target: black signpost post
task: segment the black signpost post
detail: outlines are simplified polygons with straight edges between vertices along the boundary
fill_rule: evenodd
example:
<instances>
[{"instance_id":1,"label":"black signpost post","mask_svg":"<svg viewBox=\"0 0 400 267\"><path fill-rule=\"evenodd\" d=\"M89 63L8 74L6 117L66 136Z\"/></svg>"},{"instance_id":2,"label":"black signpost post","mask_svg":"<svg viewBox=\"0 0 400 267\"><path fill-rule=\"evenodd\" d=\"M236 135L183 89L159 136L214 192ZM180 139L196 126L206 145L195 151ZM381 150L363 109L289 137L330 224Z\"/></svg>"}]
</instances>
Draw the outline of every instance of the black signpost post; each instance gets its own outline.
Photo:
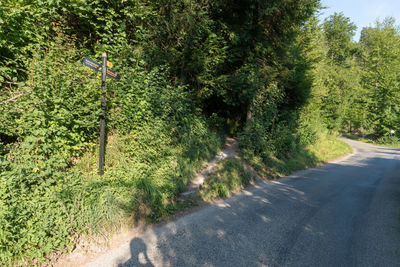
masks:
<instances>
[{"instance_id":1,"label":"black signpost post","mask_svg":"<svg viewBox=\"0 0 400 267\"><path fill-rule=\"evenodd\" d=\"M107 68L108 63L112 67L111 63L107 61L107 57L106 53L102 53L102 65L86 57L83 60L83 64L97 71L102 71L102 80L101 84L102 94L101 104L100 127L100 135L99 158L99 174L101 177L104 173L105 153L105 146L106 114L106 77L108 76L116 80L120 80L120 75L117 73Z\"/></svg>"},{"instance_id":2,"label":"black signpost post","mask_svg":"<svg viewBox=\"0 0 400 267\"><path fill-rule=\"evenodd\" d=\"M102 112L100 116L100 137L99 158L99 174L101 177L104 173L105 151L105 129L106 107L106 84L107 66L107 62L106 53L102 53L102 81L101 85L102 93L101 108Z\"/></svg>"}]
</instances>

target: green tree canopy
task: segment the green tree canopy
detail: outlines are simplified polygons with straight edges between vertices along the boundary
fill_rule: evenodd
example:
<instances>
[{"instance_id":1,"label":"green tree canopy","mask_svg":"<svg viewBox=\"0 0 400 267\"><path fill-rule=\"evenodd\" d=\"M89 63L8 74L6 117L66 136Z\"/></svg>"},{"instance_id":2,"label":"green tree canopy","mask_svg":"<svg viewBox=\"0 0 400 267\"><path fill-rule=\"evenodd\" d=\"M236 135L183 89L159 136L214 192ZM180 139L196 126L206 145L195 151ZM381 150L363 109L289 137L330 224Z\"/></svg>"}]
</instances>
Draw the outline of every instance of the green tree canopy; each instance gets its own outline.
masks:
<instances>
[{"instance_id":1,"label":"green tree canopy","mask_svg":"<svg viewBox=\"0 0 400 267\"><path fill-rule=\"evenodd\" d=\"M375 132L379 137L388 134L392 129L397 129L400 122L400 33L393 18L388 18L381 22L377 21L375 27L363 28L360 41L363 51L363 60L362 62L364 71L363 76L363 85L368 91L368 103L369 119Z\"/></svg>"},{"instance_id":2,"label":"green tree canopy","mask_svg":"<svg viewBox=\"0 0 400 267\"><path fill-rule=\"evenodd\" d=\"M354 23L352 23L348 17L345 17L343 13L335 13L324 20L323 27L329 49L328 52L328 57L334 61L340 63L344 61L350 54L351 48L352 47L351 42L357 28Z\"/></svg>"}]
</instances>

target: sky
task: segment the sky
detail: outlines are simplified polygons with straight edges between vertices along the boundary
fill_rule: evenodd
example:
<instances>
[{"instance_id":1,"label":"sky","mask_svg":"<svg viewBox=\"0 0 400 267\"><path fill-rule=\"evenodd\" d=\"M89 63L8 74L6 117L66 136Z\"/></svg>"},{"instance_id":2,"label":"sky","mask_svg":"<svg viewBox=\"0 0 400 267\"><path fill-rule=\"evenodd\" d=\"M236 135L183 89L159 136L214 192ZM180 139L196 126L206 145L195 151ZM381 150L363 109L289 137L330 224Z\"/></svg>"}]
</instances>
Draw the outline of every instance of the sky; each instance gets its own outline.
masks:
<instances>
[{"instance_id":1,"label":"sky","mask_svg":"<svg viewBox=\"0 0 400 267\"><path fill-rule=\"evenodd\" d=\"M322 20L326 17L333 14L335 12L341 12L353 22L357 27L357 32L354 41L359 41L360 33L363 27L373 26L375 21L378 19L382 20L386 17L391 16L396 19L396 25L400 25L400 0L332 0L321 0L322 5L328 8L321 11L321 16Z\"/></svg>"}]
</instances>

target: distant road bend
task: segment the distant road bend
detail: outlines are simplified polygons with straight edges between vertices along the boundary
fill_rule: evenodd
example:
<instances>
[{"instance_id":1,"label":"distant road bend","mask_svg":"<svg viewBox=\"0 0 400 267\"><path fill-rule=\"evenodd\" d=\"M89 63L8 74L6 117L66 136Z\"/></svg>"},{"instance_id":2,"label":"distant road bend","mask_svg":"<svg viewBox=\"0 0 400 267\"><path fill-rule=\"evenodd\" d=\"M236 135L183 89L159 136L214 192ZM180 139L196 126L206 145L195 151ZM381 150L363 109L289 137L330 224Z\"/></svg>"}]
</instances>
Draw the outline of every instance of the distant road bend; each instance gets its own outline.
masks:
<instances>
[{"instance_id":1,"label":"distant road bend","mask_svg":"<svg viewBox=\"0 0 400 267\"><path fill-rule=\"evenodd\" d=\"M263 182L236 196L188 215L180 219L149 231L101 257L86 266L253 266L400 266L400 149L378 147L350 140L346 140L354 149L356 153L338 161L314 169L302 171L274 182Z\"/></svg>"}]
</instances>

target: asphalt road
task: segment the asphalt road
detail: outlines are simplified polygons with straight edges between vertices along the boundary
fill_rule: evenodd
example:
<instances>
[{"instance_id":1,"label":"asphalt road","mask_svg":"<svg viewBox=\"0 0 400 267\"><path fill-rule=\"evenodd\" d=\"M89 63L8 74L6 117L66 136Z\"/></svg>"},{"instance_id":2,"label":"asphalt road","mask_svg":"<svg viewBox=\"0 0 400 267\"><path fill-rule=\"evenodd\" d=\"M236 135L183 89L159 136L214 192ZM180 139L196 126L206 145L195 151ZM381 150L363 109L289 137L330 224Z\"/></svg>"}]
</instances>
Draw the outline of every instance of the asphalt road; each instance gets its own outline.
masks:
<instances>
[{"instance_id":1,"label":"asphalt road","mask_svg":"<svg viewBox=\"0 0 400 267\"><path fill-rule=\"evenodd\" d=\"M132 240L127 244L99 258L87 266L259 266L400 266L400 149L377 147L349 140L356 153L339 161L327 164L321 167L299 172L275 182L263 182L241 194L162 226L151 230Z\"/></svg>"}]
</instances>

